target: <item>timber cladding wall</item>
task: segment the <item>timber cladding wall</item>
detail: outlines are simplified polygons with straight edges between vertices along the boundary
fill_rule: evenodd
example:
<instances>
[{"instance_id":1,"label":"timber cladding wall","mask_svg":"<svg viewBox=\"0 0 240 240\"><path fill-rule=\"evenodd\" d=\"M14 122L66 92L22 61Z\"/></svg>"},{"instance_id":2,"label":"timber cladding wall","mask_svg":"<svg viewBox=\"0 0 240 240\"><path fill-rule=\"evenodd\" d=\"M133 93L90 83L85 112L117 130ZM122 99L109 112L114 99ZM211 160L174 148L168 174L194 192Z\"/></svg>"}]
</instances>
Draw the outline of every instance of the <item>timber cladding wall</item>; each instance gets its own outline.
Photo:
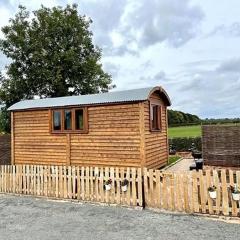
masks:
<instances>
[{"instance_id":1,"label":"timber cladding wall","mask_svg":"<svg viewBox=\"0 0 240 240\"><path fill-rule=\"evenodd\" d=\"M14 132L14 164L47 164L64 165L68 164L75 165L100 165L137 167L141 165L140 151L139 118L140 112L139 103L135 104L127 104L107 106L96 106L88 107L88 116L89 132L86 134L51 134L49 130L49 110L24 111L14 112L14 122L13 126Z\"/></svg>"},{"instance_id":2,"label":"timber cladding wall","mask_svg":"<svg viewBox=\"0 0 240 240\"><path fill-rule=\"evenodd\" d=\"M0 164L3 165L10 164L11 162L11 136L6 134L7 135L0 135Z\"/></svg>"},{"instance_id":3,"label":"timber cladding wall","mask_svg":"<svg viewBox=\"0 0 240 240\"><path fill-rule=\"evenodd\" d=\"M159 168L165 165L168 158L168 153L167 132L167 112L166 114L167 109L165 105L158 95L153 95L153 99L158 102L161 106L161 131L153 132L150 131L150 115L149 102L144 103L144 114L145 132L144 130L145 136L145 159L146 163L145 166L149 168Z\"/></svg>"},{"instance_id":4,"label":"timber cladding wall","mask_svg":"<svg viewBox=\"0 0 240 240\"><path fill-rule=\"evenodd\" d=\"M204 163L208 165L222 166L229 167L240 167L240 126L202 126L202 143Z\"/></svg>"}]
</instances>

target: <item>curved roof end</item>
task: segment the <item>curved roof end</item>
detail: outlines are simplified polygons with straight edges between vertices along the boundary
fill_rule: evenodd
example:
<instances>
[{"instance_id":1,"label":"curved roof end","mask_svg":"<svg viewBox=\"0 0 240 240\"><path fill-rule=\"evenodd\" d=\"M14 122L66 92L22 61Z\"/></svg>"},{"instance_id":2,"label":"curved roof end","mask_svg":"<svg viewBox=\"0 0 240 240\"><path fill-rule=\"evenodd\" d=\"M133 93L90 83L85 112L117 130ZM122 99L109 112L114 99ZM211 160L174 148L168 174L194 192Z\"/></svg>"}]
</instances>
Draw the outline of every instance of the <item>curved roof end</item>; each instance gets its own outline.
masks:
<instances>
[{"instance_id":1,"label":"curved roof end","mask_svg":"<svg viewBox=\"0 0 240 240\"><path fill-rule=\"evenodd\" d=\"M171 106L171 102L170 98L167 93L161 86L156 86L158 87L154 87L150 92L148 96L148 100L149 99L151 95L155 92L158 92L163 99L166 103L167 106Z\"/></svg>"}]
</instances>

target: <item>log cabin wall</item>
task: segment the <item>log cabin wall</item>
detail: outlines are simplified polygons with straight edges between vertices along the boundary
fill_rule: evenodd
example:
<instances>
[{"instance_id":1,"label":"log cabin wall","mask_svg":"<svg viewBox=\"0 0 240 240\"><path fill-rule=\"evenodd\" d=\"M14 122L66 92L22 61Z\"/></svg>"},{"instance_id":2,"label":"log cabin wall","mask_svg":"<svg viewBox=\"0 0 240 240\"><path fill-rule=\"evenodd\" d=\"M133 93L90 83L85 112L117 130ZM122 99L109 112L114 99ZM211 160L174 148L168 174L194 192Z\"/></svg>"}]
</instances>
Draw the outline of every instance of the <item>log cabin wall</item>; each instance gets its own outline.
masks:
<instances>
[{"instance_id":1,"label":"log cabin wall","mask_svg":"<svg viewBox=\"0 0 240 240\"><path fill-rule=\"evenodd\" d=\"M54 134L50 133L49 110L19 111L12 112L12 132L15 132L12 136L12 164L30 164L79 165L95 165L122 166L137 167L141 166L140 143L141 141L139 132L140 110L138 102L133 104L128 104L101 106L92 106L88 107L88 120L89 130L87 134L76 133L64 134Z\"/></svg>"},{"instance_id":2,"label":"log cabin wall","mask_svg":"<svg viewBox=\"0 0 240 240\"><path fill-rule=\"evenodd\" d=\"M162 167L166 165L168 161L168 149L167 126L167 107L163 100L162 100L158 94L152 94L149 100L150 101L144 102L144 106L145 138L145 166L149 168L154 168L156 169ZM156 131L152 132L150 128L150 103L151 101L155 102L161 106L161 131Z\"/></svg>"}]
</instances>

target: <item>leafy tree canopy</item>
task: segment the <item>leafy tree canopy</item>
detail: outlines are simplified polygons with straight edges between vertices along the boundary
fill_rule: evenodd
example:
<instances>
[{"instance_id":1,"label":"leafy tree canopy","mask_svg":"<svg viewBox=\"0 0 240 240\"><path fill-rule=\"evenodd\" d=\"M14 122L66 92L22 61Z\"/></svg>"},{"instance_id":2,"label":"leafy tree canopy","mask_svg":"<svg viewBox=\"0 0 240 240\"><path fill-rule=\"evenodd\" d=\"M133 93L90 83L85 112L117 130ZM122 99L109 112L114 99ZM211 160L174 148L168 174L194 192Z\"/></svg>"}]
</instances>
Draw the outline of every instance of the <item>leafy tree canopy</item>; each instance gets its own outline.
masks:
<instances>
[{"instance_id":1,"label":"leafy tree canopy","mask_svg":"<svg viewBox=\"0 0 240 240\"><path fill-rule=\"evenodd\" d=\"M101 58L101 49L93 44L92 33L89 29L92 20L84 16L79 16L77 9L77 5L67 5L66 8L59 7L47 8L43 6L38 10L31 13L23 6L19 6L19 10L15 17L9 21L9 25L2 28L4 38L0 40L0 49L11 61L10 65L6 67L6 76L0 78L0 102L4 103L7 107L16 102L23 99L31 99L37 96L41 98L95 93L107 91L114 86L112 84L111 76L104 71L100 62Z\"/></svg>"},{"instance_id":2,"label":"leafy tree canopy","mask_svg":"<svg viewBox=\"0 0 240 240\"><path fill-rule=\"evenodd\" d=\"M187 113L185 113L180 111L170 110L172 109L168 110L168 122L169 126L181 126L195 124L200 124L202 120L198 117L198 116Z\"/></svg>"},{"instance_id":3,"label":"leafy tree canopy","mask_svg":"<svg viewBox=\"0 0 240 240\"><path fill-rule=\"evenodd\" d=\"M1 90L8 94L16 94L17 100L22 99L30 99L37 95L42 98L45 97L54 97L70 95L95 93L108 91L112 87L111 82L111 76L104 72L100 63L101 55L101 50L93 44L92 37L92 32L88 29L92 21L86 17L78 15L77 9L77 5L67 5L67 8L55 7L51 9L42 6L39 10L33 12L33 19L24 6L19 6L19 10L14 19L10 19L10 24L2 28L5 38L0 40L0 50L13 61L7 68L7 77L2 82ZM5 100L1 94L3 102Z\"/></svg>"}]
</instances>

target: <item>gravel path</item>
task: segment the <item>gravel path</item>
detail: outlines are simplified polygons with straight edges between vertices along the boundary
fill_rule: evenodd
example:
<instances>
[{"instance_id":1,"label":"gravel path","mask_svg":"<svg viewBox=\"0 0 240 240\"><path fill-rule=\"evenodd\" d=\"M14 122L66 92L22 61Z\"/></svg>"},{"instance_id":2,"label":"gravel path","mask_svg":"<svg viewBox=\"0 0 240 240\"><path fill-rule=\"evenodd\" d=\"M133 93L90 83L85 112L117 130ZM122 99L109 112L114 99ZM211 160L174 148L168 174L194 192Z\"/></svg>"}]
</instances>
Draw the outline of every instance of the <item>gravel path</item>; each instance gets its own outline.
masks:
<instances>
[{"instance_id":1,"label":"gravel path","mask_svg":"<svg viewBox=\"0 0 240 240\"><path fill-rule=\"evenodd\" d=\"M103 206L46 200L44 199L37 199L29 197L22 197L6 195L0 195L0 240L22 239L26 240L31 239L37 240L49 239L54 240L67 239L65 240L78 239L93 239L116 240L114 239L129 240L133 239L142 240L160 239L167 240L183 240L215 239L219 240L224 239L240 239L240 224L230 224L199 217L158 213L147 210L142 211L124 208L123 207Z\"/></svg>"},{"instance_id":2,"label":"gravel path","mask_svg":"<svg viewBox=\"0 0 240 240\"><path fill-rule=\"evenodd\" d=\"M169 171L177 172L178 171L189 171L189 167L193 164L195 163L193 158L184 158L172 166L166 169Z\"/></svg>"}]
</instances>

